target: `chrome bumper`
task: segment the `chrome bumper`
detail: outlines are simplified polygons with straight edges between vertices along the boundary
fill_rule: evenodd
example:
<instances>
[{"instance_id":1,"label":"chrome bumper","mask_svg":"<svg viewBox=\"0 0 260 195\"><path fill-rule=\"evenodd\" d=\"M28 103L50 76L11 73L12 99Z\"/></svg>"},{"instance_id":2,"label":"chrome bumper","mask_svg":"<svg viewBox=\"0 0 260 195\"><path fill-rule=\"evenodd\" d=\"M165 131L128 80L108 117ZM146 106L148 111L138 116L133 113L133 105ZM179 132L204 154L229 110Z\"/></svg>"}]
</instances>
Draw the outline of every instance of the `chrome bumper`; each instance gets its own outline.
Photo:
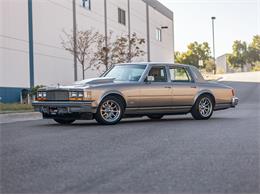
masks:
<instances>
[{"instance_id":1,"label":"chrome bumper","mask_svg":"<svg viewBox=\"0 0 260 195\"><path fill-rule=\"evenodd\" d=\"M231 107L236 107L234 106L238 105L239 99L236 97L232 97L231 103Z\"/></svg>"},{"instance_id":2,"label":"chrome bumper","mask_svg":"<svg viewBox=\"0 0 260 195\"><path fill-rule=\"evenodd\" d=\"M60 101L49 101L51 102L45 101L47 102L39 101L36 101L32 102L32 104L34 106L34 110L42 113L49 114L63 114L82 113L96 113L96 107L93 107L92 102L88 101L89 102L78 102L64 101L58 102Z\"/></svg>"}]
</instances>

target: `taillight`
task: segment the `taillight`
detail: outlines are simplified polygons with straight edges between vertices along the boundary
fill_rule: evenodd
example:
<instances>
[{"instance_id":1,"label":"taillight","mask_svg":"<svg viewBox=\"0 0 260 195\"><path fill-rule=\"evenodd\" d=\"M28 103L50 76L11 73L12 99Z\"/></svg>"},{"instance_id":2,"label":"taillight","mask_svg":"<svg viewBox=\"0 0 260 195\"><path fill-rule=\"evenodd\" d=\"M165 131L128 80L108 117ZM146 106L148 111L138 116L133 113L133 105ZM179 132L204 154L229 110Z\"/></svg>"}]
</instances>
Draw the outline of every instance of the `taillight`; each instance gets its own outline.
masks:
<instances>
[{"instance_id":1,"label":"taillight","mask_svg":"<svg viewBox=\"0 0 260 195\"><path fill-rule=\"evenodd\" d=\"M235 96L235 91L236 90L232 89L232 96Z\"/></svg>"}]
</instances>

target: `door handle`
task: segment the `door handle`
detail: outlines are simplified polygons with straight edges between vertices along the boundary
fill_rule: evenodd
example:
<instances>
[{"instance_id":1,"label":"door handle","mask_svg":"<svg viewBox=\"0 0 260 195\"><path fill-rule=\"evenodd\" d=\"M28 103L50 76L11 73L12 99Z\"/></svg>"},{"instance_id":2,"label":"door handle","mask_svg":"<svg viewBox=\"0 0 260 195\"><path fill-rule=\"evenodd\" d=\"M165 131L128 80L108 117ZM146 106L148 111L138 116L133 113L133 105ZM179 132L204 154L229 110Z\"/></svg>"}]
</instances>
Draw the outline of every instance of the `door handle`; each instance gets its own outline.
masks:
<instances>
[{"instance_id":1,"label":"door handle","mask_svg":"<svg viewBox=\"0 0 260 195\"><path fill-rule=\"evenodd\" d=\"M173 87L169 86L165 86L164 88L172 89L171 88Z\"/></svg>"}]
</instances>

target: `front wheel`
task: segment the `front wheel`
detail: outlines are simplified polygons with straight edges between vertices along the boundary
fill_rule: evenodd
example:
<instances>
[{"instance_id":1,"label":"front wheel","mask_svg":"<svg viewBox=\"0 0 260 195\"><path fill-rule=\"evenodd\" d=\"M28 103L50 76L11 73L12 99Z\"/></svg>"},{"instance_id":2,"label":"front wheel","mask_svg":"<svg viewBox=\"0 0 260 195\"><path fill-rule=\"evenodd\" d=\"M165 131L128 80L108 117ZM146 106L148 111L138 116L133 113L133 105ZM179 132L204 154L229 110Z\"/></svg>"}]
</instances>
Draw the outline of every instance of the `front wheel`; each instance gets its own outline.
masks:
<instances>
[{"instance_id":1,"label":"front wheel","mask_svg":"<svg viewBox=\"0 0 260 195\"><path fill-rule=\"evenodd\" d=\"M71 120L61 119L54 119L54 121L60 124L65 125L71 124L76 120L69 119Z\"/></svg>"},{"instance_id":2,"label":"front wheel","mask_svg":"<svg viewBox=\"0 0 260 195\"><path fill-rule=\"evenodd\" d=\"M99 106L97 112L95 116L96 121L100 124L107 125L114 125L118 123L121 120L124 113L124 107L122 101L118 98L113 96L109 96L102 100L102 101Z\"/></svg>"},{"instance_id":3,"label":"front wheel","mask_svg":"<svg viewBox=\"0 0 260 195\"><path fill-rule=\"evenodd\" d=\"M206 94L205 95L201 95L197 100L192 109L191 113L194 119L199 120L206 120L210 118L212 116L213 112L214 105L212 97Z\"/></svg>"}]
</instances>

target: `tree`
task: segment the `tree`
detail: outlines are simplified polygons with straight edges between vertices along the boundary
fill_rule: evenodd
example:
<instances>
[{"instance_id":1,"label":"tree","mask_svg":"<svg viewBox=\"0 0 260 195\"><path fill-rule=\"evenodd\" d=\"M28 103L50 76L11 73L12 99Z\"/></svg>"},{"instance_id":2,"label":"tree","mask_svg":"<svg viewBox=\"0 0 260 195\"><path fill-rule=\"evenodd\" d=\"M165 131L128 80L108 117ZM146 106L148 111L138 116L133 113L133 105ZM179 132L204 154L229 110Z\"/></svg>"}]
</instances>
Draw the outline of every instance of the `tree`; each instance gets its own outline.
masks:
<instances>
[{"instance_id":1,"label":"tree","mask_svg":"<svg viewBox=\"0 0 260 195\"><path fill-rule=\"evenodd\" d=\"M85 71L86 71L91 68L93 64L96 60L94 54L95 53L94 49L96 48L97 42L101 35L97 32L95 32L91 29L92 30L81 31L77 31L76 34L77 39L76 40L76 54L77 60L80 64L82 68L82 76L84 80L85 78ZM66 40L62 39L62 45L64 49L68 51L73 55L74 55L74 41L72 32L71 34L70 34L64 31L63 31L66 38Z\"/></svg>"},{"instance_id":2,"label":"tree","mask_svg":"<svg viewBox=\"0 0 260 195\"><path fill-rule=\"evenodd\" d=\"M95 58L97 59L97 63L95 64L95 68L99 70L100 72L105 70L105 71L109 69L113 64L124 63L133 61L135 57L139 57L144 55L145 53L141 48L141 47L145 42L145 40L137 37L136 33L133 33L130 37L126 36L122 36L115 38L115 41L112 41L113 37L113 33L111 32L110 32L108 37L103 36L103 35L99 37L99 39L97 42L97 51L95 54ZM106 38L107 40L107 46L105 43Z\"/></svg>"},{"instance_id":3,"label":"tree","mask_svg":"<svg viewBox=\"0 0 260 195\"><path fill-rule=\"evenodd\" d=\"M194 43L190 43L187 47L189 49L185 52L175 52L175 59L177 63L195 65L193 66L199 67L199 62L201 59L204 63L203 68L205 68L205 62L209 60L211 58L210 54L211 54L209 45L206 41L201 44L197 42L192 42Z\"/></svg>"},{"instance_id":4,"label":"tree","mask_svg":"<svg viewBox=\"0 0 260 195\"><path fill-rule=\"evenodd\" d=\"M248 60L248 55L247 46L246 42L244 42L236 40L233 45L232 47L233 51L232 54L227 56L227 60L230 65L234 68L241 68L242 71L243 69L245 64L247 64Z\"/></svg>"},{"instance_id":5,"label":"tree","mask_svg":"<svg viewBox=\"0 0 260 195\"><path fill-rule=\"evenodd\" d=\"M140 48L144 43L145 45L145 39L143 38L139 38L136 33L134 33L129 37L128 42L129 49L128 53L128 57L127 55L128 62L132 62L134 58L139 57L141 57L145 55L145 52Z\"/></svg>"},{"instance_id":6,"label":"tree","mask_svg":"<svg viewBox=\"0 0 260 195\"><path fill-rule=\"evenodd\" d=\"M254 66L260 61L260 36L258 35L257 35L253 37L253 40L251 44L249 44L248 49L248 62Z\"/></svg>"}]
</instances>

